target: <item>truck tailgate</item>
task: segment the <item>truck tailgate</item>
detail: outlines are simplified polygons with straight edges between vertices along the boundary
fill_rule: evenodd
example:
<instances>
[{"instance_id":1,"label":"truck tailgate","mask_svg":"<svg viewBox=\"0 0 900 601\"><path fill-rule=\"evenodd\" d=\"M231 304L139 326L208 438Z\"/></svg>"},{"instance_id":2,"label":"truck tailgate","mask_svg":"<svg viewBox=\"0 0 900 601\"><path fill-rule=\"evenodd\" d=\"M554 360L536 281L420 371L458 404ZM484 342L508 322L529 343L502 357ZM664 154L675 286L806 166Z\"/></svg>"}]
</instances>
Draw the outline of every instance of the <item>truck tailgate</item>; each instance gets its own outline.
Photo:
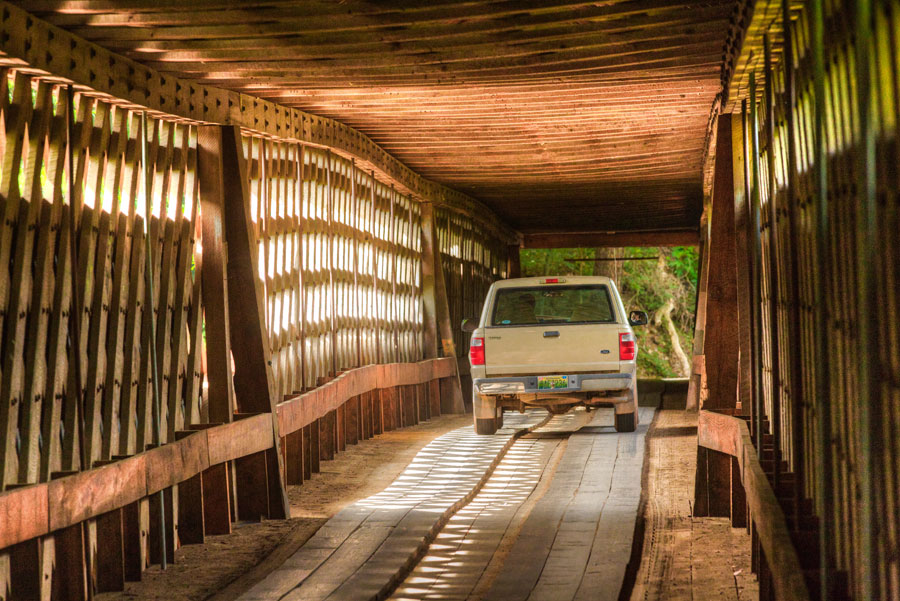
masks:
<instances>
[{"instance_id":1,"label":"truck tailgate","mask_svg":"<svg viewBox=\"0 0 900 601\"><path fill-rule=\"evenodd\" d=\"M538 326L498 327L485 329L485 363L487 376L530 374L539 375L582 373L594 373L619 370L619 358L618 339L620 328L615 324L572 325L558 324Z\"/></svg>"}]
</instances>

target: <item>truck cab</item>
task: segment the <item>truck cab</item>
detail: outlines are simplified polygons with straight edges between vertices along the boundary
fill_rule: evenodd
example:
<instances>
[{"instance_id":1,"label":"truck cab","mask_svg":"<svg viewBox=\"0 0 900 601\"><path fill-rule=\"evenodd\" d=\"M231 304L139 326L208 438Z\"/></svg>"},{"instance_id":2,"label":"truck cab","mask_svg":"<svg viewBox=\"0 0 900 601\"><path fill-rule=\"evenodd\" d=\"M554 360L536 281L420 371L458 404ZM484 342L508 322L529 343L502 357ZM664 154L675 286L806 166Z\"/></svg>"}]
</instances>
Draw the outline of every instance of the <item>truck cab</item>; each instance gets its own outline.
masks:
<instances>
[{"instance_id":1,"label":"truck cab","mask_svg":"<svg viewBox=\"0 0 900 601\"><path fill-rule=\"evenodd\" d=\"M645 324L648 316L642 311L626 312L614 282L603 276L560 276L510 279L496 282L489 289L479 321L471 319L463 321L463 329L471 332L470 359L473 388L473 412L475 431L480 434L493 434L502 424L502 413L505 408L523 410L527 407L542 407L553 413L564 413L575 406L614 406L616 431L633 432L638 424L636 362L638 350L632 326Z\"/></svg>"}]
</instances>

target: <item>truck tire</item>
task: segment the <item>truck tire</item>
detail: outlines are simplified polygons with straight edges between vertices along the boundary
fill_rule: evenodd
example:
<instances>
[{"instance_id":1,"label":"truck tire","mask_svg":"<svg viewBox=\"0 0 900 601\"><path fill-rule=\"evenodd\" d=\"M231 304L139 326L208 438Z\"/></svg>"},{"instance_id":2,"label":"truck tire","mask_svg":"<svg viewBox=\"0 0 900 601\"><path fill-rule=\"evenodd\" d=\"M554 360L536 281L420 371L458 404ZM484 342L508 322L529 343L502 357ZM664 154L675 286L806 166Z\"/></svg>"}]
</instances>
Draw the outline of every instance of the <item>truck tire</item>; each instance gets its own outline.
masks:
<instances>
[{"instance_id":1,"label":"truck tire","mask_svg":"<svg viewBox=\"0 0 900 601\"><path fill-rule=\"evenodd\" d=\"M477 389L473 384L473 409L474 429L477 435L493 435L502 426L502 422L497 419L498 411L494 397L486 397L479 394Z\"/></svg>"},{"instance_id":2,"label":"truck tire","mask_svg":"<svg viewBox=\"0 0 900 601\"><path fill-rule=\"evenodd\" d=\"M618 414L615 415L615 430L618 432L634 432L636 428L636 416L634 412L630 413Z\"/></svg>"},{"instance_id":3,"label":"truck tire","mask_svg":"<svg viewBox=\"0 0 900 601\"><path fill-rule=\"evenodd\" d=\"M496 433L498 429L497 419L485 418L474 418L475 433L479 435L492 435Z\"/></svg>"}]
</instances>

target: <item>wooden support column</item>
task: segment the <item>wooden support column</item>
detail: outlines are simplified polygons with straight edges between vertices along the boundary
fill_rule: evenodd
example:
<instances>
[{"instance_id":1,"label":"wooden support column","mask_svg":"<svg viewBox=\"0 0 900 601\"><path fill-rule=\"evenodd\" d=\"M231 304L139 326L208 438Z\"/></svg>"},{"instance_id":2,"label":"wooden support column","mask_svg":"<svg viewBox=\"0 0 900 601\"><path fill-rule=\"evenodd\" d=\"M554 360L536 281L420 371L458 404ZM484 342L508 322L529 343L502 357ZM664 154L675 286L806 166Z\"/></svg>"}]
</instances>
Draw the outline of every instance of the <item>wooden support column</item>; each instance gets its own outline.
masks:
<instances>
[{"instance_id":1,"label":"wooden support column","mask_svg":"<svg viewBox=\"0 0 900 601\"><path fill-rule=\"evenodd\" d=\"M698 446L697 471L695 482L694 517L730 517L731 513L732 488L731 473L731 456L714 450Z\"/></svg>"},{"instance_id":2,"label":"wooden support column","mask_svg":"<svg viewBox=\"0 0 900 601\"><path fill-rule=\"evenodd\" d=\"M441 394L440 379L434 379L426 383L427 402L431 405L429 410L431 417L437 417L441 415Z\"/></svg>"},{"instance_id":3,"label":"wooden support column","mask_svg":"<svg viewBox=\"0 0 900 601\"><path fill-rule=\"evenodd\" d=\"M182 544L202 544L205 539L204 514L204 507L202 491L202 472L179 484L178 506L179 510L179 539Z\"/></svg>"},{"instance_id":4,"label":"wooden support column","mask_svg":"<svg viewBox=\"0 0 900 601\"><path fill-rule=\"evenodd\" d=\"M230 500L231 488L229 480L231 471L227 463L222 463L210 467L202 473L201 483L203 496L204 512L204 528L206 533L211 535L222 534L229 534L231 530Z\"/></svg>"},{"instance_id":5,"label":"wooden support column","mask_svg":"<svg viewBox=\"0 0 900 601\"><path fill-rule=\"evenodd\" d=\"M309 441L310 473L319 473L321 460L320 427L321 419L318 419L308 426L309 430Z\"/></svg>"},{"instance_id":6,"label":"wooden support column","mask_svg":"<svg viewBox=\"0 0 900 601\"><path fill-rule=\"evenodd\" d=\"M320 454L320 460L326 461L334 459L335 449L335 430L334 426L336 418L335 411L330 411L316 422L319 428Z\"/></svg>"},{"instance_id":7,"label":"wooden support column","mask_svg":"<svg viewBox=\"0 0 900 601\"><path fill-rule=\"evenodd\" d=\"M201 222L203 257L201 280L205 313L209 419L210 423L226 423L232 421L235 408L231 363L231 348L228 303L228 289L225 277L226 269L226 254L224 212L224 186L221 164L221 129L216 126L200 126L198 130L198 178L201 209Z\"/></svg>"},{"instance_id":8,"label":"wooden support column","mask_svg":"<svg viewBox=\"0 0 900 601\"><path fill-rule=\"evenodd\" d=\"M54 586L54 594L52 598L69 601L82 601L88 599L87 583L87 571L85 561L85 540L83 524L77 524L59 531L55 534L56 556L56 570L53 577L59 584Z\"/></svg>"},{"instance_id":9,"label":"wooden support column","mask_svg":"<svg viewBox=\"0 0 900 601\"><path fill-rule=\"evenodd\" d=\"M709 394L703 409L735 408L738 376L739 337L735 335L735 323L738 318L736 249L735 244L735 208L732 151L732 115L719 115L718 120L714 183L708 251L708 279L705 334L703 345Z\"/></svg>"},{"instance_id":10,"label":"wooden support column","mask_svg":"<svg viewBox=\"0 0 900 601\"><path fill-rule=\"evenodd\" d=\"M732 151L734 184L735 244L738 326L738 398L744 415L750 415L752 404L752 383L751 294L751 250L748 229L750 221L749 163L745 156L744 117L740 119L732 118Z\"/></svg>"},{"instance_id":11,"label":"wooden support column","mask_svg":"<svg viewBox=\"0 0 900 601\"><path fill-rule=\"evenodd\" d=\"M258 521L263 517L268 517L269 509L267 463L265 450L235 460L235 471L237 475L238 515L241 520Z\"/></svg>"},{"instance_id":12,"label":"wooden support column","mask_svg":"<svg viewBox=\"0 0 900 601\"><path fill-rule=\"evenodd\" d=\"M285 482L289 485L298 485L302 484L304 480L303 457L303 429L287 434L283 444L285 476Z\"/></svg>"},{"instance_id":13,"label":"wooden support column","mask_svg":"<svg viewBox=\"0 0 900 601\"><path fill-rule=\"evenodd\" d=\"M124 577L126 581L141 581L142 573L147 565L147 532L149 528L149 501L144 498L123 507L124 553Z\"/></svg>"},{"instance_id":14,"label":"wooden support column","mask_svg":"<svg viewBox=\"0 0 900 601\"><path fill-rule=\"evenodd\" d=\"M421 206L422 279L423 310L424 332L424 359L438 358L438 323L436 289L436 270L440 268L439 258L436 251L437 243L432 204L424 201Z\"/></svg>"},{"instance_id":15,"label":"wooden support column","mask_svg":"<svg viewBox=\"0 0 900 601\"><path fill-rule=\"evenodd\" d=\"M741 479L740 463L736 457L731 457L731 511L731 525L735 528L748 526L748 512L746 492Z\"/></svg>"},{"instance_id":16,"label":"wooden support column","mask_svg":"<svg viewBox=\"0 0 900 601\"><path fill-rule=\"evenodd\" d=\"M507 278L517 278L521 277L520 249L519 245L508 245L507 268Z\"/></svg>"},{"instance_id":17,"label":"wooden support column","mask_svg":"<svg viewBox=\"0 0 900 601\"><path fill-rule=\"evenodd\" d=\"M356 445L359 439L359 410L360 406L359 397L353 397L344 404L344 445Z\"/></svg>"},{"instance_id":18,"label":"wooden support column","mask_svg":"<svg viewBox=\"0 0 900 601\"><path fill-rule=\"evenodd\" d=\"M39 539L32 539L13 546L3 552L9 556L9 566L8 585L4 587L2 575L0 575L0 597L11 600L34 601L41 601L42 568L41 555L41 545Z\"/></svg>"},{"instance_id":19,"label":"wooden support column","mask_svg":"<svg viewBox=\"0 0 900 601\"><path fill-rule=\"evenodd\" d=\"M163 489L163 495L154 494L149 497L150 505L150 526L148 531L150 563L161 563L161 547L159 539L160 527L159 518L160 514L159 503L163 501L166 520L164 533L167 563L175 563L175 554L178 544L176 532L178 521L177 507L178 503L178 485Z\"/></svg>"},{"instance_id":20,"label":"wooden support column","mask_svg":"<svg viewBox=\"0 0 900 601\"><path fill-rule=\"evenodd\" d=\"M301 447L303 462L302 470L303 474L303 480L309 480L313 472L312 454L312 450L311 446L312 442L312 425L303 426L302 432Z\"/></svg>"},{"instance_id":21,"label":"wooden support column","mask_svg":"<svg viewBox=\"0 0 900 601\"><path fill-rule=\"evenodd\" d=\"M243 155L241 133L237 126L222 126L220 130L220 168L223 175L225 215L225 231L228 248L227 276L230 332L232 341L241 351L240 358L235 363L234 386L237 411L250 413L263 412L272 414L273 437L278 468L271 476L279 481L280 502L271 504L278 509L270 518L284 518L290 513L283 483L279 435L275 410L278 399L271 362L268 336L265 324L264 289L258 273L257 249L251 221L249 183L246 162Z\"/></svg>"},{"instance_id":22,"label":"wooden support column","mask_svg":"<svg viewBox=\"0 0 900 601\"><path fill-rule=\"evenodd\" d=\"M442 352L444 356L453 357L456 361L456 374L442 391L441 413L465 413L465 408L459 376L460 369L453 338L453 326L450 321L450 313L432 204L422 203L423 287L423 295L425 299L425 315L426 332L425 341L426 346L425 358L431 358L428 352L434 352L434 358ZM429 283L427 268L431 271L432 279ZM433 332L429 334L430 325L435 323ZM429 335L433 336L433 342L429 342Z\"/></svg>"},{"instance_id":23,"label":"wooden support column","mask_svg":"<svg viewBox=\"0 0 900 601\"><path fill-rule=\"evenodd\" d=\"M692 356L692 366L686 403L686 410L697 410L700 405L700 398L704 383L705 367L704 346L706 322L707 294L707 287L709 267L709 240L708 213L704 212L701 218L700 254L699 258L700 270L698 280L698 288L695 312L695 321Z\"/></svg>"},{"instance_id":24,"label":"wooden support column","mask_svg":"<svg viewBox=\"0 0 900 601\"><path fill-rule=\"evenodd\" d=\"M122 509L116 509L98 517L97 522L96 585L97 592L111 592L124 590L125 577L124 566L124 540L123 513Z\"/></svg>"},{"instance_id":25,"label":"wooden support column","mask_svg":"<svg viewBox=\"0 0 900 601\"><path fill-rule=\"evenodd\" d=\"M698 381L692 378L694 396L689 396L689 402L696 401L700 395L704 373L709 395L698 404L706 409L728 409L736 407L738 381L739 337L735 335L735 322L738 318L735 230L734 166L732 158L732 124L730 115L719 115L717 131L714 187L710 213L709 236L704 247L703 263L705 286L698 301L697 336L703 323L702 341L695 340L694 356L703 356L703 366ZM708 516L731 516L732 489L730 456L712 450L698 449L698 464L696 480L696 504L701 511L705 503Z\"/></svg>"}]
</instances>

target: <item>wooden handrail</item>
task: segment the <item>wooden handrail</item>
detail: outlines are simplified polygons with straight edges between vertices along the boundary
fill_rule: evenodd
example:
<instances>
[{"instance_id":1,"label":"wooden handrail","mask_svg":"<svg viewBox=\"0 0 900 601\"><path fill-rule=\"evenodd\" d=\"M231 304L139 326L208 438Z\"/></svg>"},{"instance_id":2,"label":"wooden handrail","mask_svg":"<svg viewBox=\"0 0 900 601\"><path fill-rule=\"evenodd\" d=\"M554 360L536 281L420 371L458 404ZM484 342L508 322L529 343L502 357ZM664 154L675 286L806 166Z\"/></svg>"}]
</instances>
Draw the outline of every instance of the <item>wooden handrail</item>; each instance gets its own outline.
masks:
<instances>
[{"instance_id":1,"label":"wooden handrail","mask_svg":"<svg viewBox=\"0 0 900 601\"><path fill-rule=\"evenodd\" d=\"M261 413L236 421L192 432L179 440L103 466L48 482L6 491L0 494L0 549L51 533L125 506L168 487L185 481L213 466L271 449L274 445L271 414ZM372 365L348 371L325 385L281 403L277 409L281 436L290 434L324 416L355 396L377 389L419 384L454 375L455 361L452 357L404 364Z\"/></svg>"},{"instance_id":2,"label":"wooden handrail","mask_svg":"<svg viewBox=\"0 0 900 601\"><path fill-rule=\"evenodd\" d=\"M804 579L801 565L790 535L786 519L775 493L760 463L745 420L701 409L698 424L698 444L702 447L730 455L737 459L741 478L750 512L771 573L776 599L796 601L809 601L809 593Z\"/></svg>"},{"instance_id":3,"label":"wooden handrail","mask_svg":"<svg viewBox=\"0 0 900 601\"><path fill-rule=\"evenodd\" d=\"M446 357L426 360L416 363L403 363L372 365L361 367L344 373L322 386L291 398L279 404L277 410L279 433L282 437L297 431L338 407L351 398L376 389L419 384L441 378L449 377L455 374L455 358Z\"/></svg>"}]
</instances>

